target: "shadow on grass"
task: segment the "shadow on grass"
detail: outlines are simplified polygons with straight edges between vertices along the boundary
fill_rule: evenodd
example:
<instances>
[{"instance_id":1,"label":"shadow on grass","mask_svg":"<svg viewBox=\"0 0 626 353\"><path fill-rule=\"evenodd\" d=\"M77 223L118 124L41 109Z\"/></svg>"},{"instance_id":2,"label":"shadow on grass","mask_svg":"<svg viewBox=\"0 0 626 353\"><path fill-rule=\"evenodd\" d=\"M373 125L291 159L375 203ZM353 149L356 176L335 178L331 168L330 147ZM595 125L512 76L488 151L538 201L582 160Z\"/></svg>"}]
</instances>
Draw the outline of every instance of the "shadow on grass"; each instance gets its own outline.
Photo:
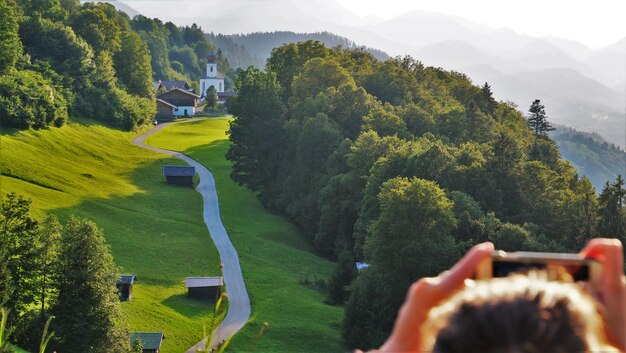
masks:
<instances>
[{"instance_id":1,"label":"shadow on grass","mask_svg":"<svg viewBox=\"0 0 626 353\"><path fill-rule=\"evenodd\" d=\"M169 297L162 301L164 305L174 310L185 317L194 318L199 318L206 315L207 310L212 311L214 307L214 301L189 298L186 293L182 294L177 294ZM208 320L211 318L207 317L207 324L209 324Z\"/></svg>"},{"instance_id":2,"label":"shadow on grass","mask_svg":"<svg viewBox=\"0 0 626 353\"><path fill-rule=\"evenodd\" d=\"M185 165L180 159L164 158L151 161L125 173L132 184L138 187L140 191L128 196L111 196L107 198L93 198L85 199L75 206L50 210L64 221L72 215L93 220L103 231L107 242L110 246L116 263L123 273L132 273L138 276L140 282L167 287L180 286L185 276L210 275L219 273L219 256L212 242L202 219L202 205L201 198L194 188L168 185L162 175L162 165Z\"/></svg>"}]
</instances>

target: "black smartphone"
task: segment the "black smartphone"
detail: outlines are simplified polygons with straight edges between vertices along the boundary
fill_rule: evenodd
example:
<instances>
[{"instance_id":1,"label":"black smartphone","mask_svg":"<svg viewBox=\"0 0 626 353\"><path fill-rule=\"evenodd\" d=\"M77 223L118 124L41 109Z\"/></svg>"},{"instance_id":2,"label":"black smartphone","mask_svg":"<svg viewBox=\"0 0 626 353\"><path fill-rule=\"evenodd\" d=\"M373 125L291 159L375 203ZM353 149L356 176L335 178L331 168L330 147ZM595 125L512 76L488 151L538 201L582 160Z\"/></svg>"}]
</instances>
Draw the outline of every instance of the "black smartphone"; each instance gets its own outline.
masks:
<instances>
[{"instance_id":1,"label":"black smartphone","mask_svg":"<svg viewBox=\"0 0 626 353\"><path fill-rule=\"evenodd\" d=\"M555 273L566 274L570 275L573 281L583 281L590 282L595 288L599 282L601 270L601 263L595 260L582 258L579 254L555 253L525 252L507 252L499 250L494 252L493 256L480 264L477 269L476 276L477 279L482 279L498 277L505 277L513 273L524 273L533 269L546 270L548 274Z\"/></svg>"}]
</instances>

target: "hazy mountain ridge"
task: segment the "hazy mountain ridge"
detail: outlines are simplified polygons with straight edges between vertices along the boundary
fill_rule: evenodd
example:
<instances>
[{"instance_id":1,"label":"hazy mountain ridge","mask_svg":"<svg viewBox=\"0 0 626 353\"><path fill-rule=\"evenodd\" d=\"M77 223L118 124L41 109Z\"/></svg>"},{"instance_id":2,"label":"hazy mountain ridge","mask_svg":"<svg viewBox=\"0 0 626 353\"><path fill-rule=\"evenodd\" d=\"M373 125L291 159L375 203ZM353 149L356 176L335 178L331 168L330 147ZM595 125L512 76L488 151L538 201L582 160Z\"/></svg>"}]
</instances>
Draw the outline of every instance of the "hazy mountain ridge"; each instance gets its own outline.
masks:
<instances>
[{"instance_id":1,"label":"hazy mountain ridge","mask_svg":"<svg viewBox=\"0 0 626 353\"><path fill-rule=\"evenodd\" d=\"M601 50L594 50L576 41L548 36L540 38L519 34L508 28L496 29L461 18L431 12L415 11L387 20L357 17L333 0L298 1L294 0L242 1L215 0L210 2L180 1L175 8L166 1L123 1L145 15L184 24L198 23L207 32L230 34L273 31L314 32L327 31L366 46L381 49L393 56L409 54L429 65L465 72L477 85L487 81L491 84L498 99L514 101L523 111L534 98L542 99L555 122L572 126L587 131L600 133L612 142L625 147L624 120L626 113L623 102L626 89L626 37ZM262 50L265 54L256 53L247 47L255 43L243 43L250 55L238 50L243 60L241 65L252 63L261 64L271 48L267 47ZM558 75L559 69L570 69L575 71L561 71Z\"/></svg>"},{"instance_id":2,"label":"hazy mountain ridge","mask_svg":"<svg viewBox=\"0 0 626 353\"><path fill-rule=\"evenodd\" d=\"M598 192L600 192L607 181L612 181L616 179L617 175L623 175L626 162L626 152L615 145L609 143L597 134L592 134L583 132L562 126L557 126L556 130L549 135L557 142L563 158L569 160L576 168L578 173L582 176L588 177Z\"/></svg>"},{"instance_id":3,"label":"hazy mountain ridge","mask_svg":"<svg viewBox=\"0 0 626 353\"><path fill-rule=\"evenodd\" d=\"M272 49L288 43L295 43L308 40L316 40L321 42L330 48L337 46L353 49L354 48L361 48L370 53L379 60L383 61L389 58L388 54L380 50L360 46L350 39L327 32L307 33L298 33L286 31L279 31L275 32L261 32L246 34L224 35L207 34L207 38L221 48L225 56L234 67L240 67L244 68L250 65L254 65L263 69L266 59L270 56ZM227 50L232 47L237 48L241 48L246 51L240 53L241 58L233 61L230 57L234 58L237 53Z\"/></svg>"},{"instance_id":4,"label":"hazy mountain ridge","mask_svg":"<svg viewBox=\"0 0 626 353\"><path fill-rule=\"evenodd\" d=\"M114 0L97 0L98 3L99 2L108 3L112 5L119 11L121 11L125 13L131 18L140 14L140 12L139 12L130 6L120 1ZM96 1L92 1L80 0L80 4L87 2L96 2Z\"/></svg>"}]
</instances>

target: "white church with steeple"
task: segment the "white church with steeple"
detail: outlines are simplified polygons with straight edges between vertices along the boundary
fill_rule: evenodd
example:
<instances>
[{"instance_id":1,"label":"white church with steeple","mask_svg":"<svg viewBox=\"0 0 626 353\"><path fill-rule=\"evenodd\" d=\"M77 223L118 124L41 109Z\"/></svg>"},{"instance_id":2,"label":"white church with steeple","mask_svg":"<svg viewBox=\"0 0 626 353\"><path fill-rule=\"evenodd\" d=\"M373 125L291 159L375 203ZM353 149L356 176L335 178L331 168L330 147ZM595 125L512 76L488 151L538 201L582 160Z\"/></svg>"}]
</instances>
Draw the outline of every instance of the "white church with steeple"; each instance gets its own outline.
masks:
<instances>
[{"instance_id":1,"label":"white church with steeple","mask_svg":"<svg viewBox=\"0 0 626 353\"><path fill-rule=\"evenodd\" d=\"M207 91L210 86L214 86L218 93L224 92L224 76L218 71L217 64L217 56L214 54L208 54L207 60L206 73L200 79L200 96L205 97Z\"/></svg>"}]
</instances>

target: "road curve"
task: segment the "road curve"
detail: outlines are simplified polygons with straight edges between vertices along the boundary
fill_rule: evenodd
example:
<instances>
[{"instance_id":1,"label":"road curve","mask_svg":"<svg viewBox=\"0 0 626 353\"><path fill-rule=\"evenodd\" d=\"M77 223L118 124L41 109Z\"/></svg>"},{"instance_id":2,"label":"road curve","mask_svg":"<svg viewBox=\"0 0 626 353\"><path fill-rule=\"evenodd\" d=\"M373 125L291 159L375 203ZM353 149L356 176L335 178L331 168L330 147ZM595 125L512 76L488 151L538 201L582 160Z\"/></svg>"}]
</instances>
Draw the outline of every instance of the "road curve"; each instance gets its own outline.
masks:
<instances>
[{"instance_id":1,"label":"road curve","mask_svg":"<svg viewBox=\"0 0 626 353\"><path fill-rule=\"evenodd\" d=\"M183 160L188 164L195 167L196 171L199 175L200 181L196 189L203 197L203 217L212 239L220 255L221 261L224 266L223 275L229 302L228 312L216 331L213 344L222 341L238 332L248 321L251 311L250 302L243 278L237 252L232 244L222 223L219 208L218 197L214 178L208 169L198 162L182 153L153 147L144 143L144 139L167 126L177 122L160 124L151 130L133 139L133 143L138 146ZM197 348L203 350L209 337L205 338L189 349L185 353L195 353Z\"/></svg>"}]
</instances>

